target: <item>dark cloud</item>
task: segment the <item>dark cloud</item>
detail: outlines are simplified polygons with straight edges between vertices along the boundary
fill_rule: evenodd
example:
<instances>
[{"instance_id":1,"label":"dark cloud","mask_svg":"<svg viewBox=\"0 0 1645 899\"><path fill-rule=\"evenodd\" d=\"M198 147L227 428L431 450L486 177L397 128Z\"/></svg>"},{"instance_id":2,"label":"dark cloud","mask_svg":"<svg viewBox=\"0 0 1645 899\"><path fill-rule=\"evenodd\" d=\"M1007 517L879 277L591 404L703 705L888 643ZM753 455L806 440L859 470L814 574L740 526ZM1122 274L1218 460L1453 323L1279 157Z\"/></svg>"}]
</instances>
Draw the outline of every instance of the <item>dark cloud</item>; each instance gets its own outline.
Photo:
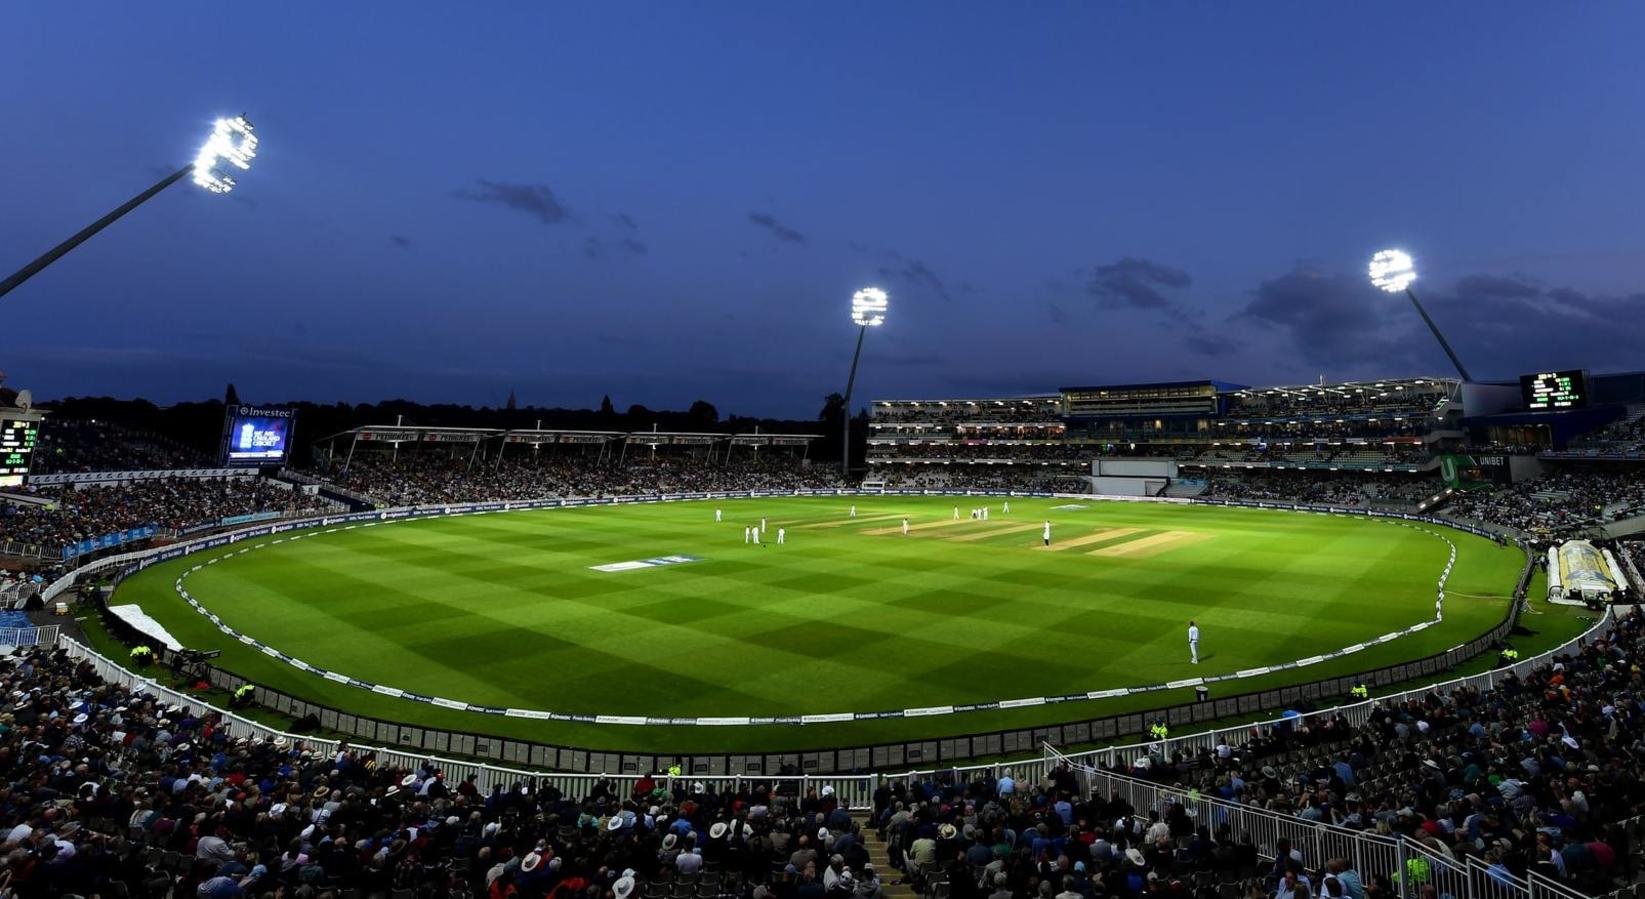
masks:
<instances>
[{"instance_id":1,"label":"dark cloud","mask_svg":"<svg viewBox=\"0 0 1645 899\"><path fill-rule=\"evenodd\" d=\"M808 240L805 235L781 223L770 213L749 212L748 219L751 223L770 232L779 241L803 244Z\"/></svg>"},{"instance_id":2,"label":"dark cloud","mask_svg":"<svg viewBox=\"0 0 1645 899\"><path fill-rule=\"evenodd\" d=\"M1213 337L1200 334L1193 334L1186 337L1183 342L1184 346L1195 354L1211 358L1218 358L1232 355L1242 346L1239 342L1227 337Z\"/></svg>"},{"instance_id":3,"label":"dark cloud","mask_svg":"<svg viewBox=\"0 0 1645 899\"><path fill-rule=\"evenodd\" d=\"M945 301L952 301L952 297L943 279L922 260L905 257L894 251L888 251L888 257L893 261L879 269L879 273L883 278L898 281L907 286L931 291Z\"/></svg>"},{"instance_id":4,"label":"dark cloud","mask_svg":"<svg viewBox=\"0 0 1645 899\"><path fill-rule=\"evenodd\" d=\"M1544 288L1525 278L1473 275L1459 279L1451 293L1422 293L1420 297L1474 375L1485 377L1509 377L1532 370L1578 366L1602 370L1634 370L1640 367L1639 346L1645 346L1645 291L1619 295L1590 293L1567 287Z\"/></svg>"},{"instance_id":5,"label":"dark cloud","mask_svg":"<svg viewBox=\"0 0 1645 899\"><path fill-rule=\"evenodd\" d=\"M456 197L477 202L498 205L534 216L544 225L556 225L572 220L571 212L546 184L519 184L477 179L478 189L461 188L453 192Z\"/></svg>"},{"instance_id":6,"label":"dark cloud","mask_svg":"<svg viewBox=\"0 0 1645 899\"><path fill-rule=\"evenodd\" d=\"M1086 289L1104 308L1132 308L1168 311L1176 308L1176 304L1164 294L1164 290L1180 290L1191 286L1192 280L1188 273L1178 268L1134 257L1125 257L1113 263L1099 266L1092 270Z\"/></svg>"},{"instance_id":7,"label":"dark cloud","mask_svg":"<svg viewBox=\"0 0 1645 899\"><path fill-rule=\"evenodd\" d=\"M1390 305L1387 295L1373 288L1363 277L1323 273L1300 265L1284 275L1261 282L1252 293L1252 300L1234 317L1278 332L1302 360L1313 364L1347 365L1380 360L1393 370L1410 365L1411 343L1395 339L1386 332Z\"/></svg>"},{"instance_id":8,"label":"dark cloud","mask_svg":"<svg viewBox=\"0 0 1645 899\"><path fill-rule=\"evenodd\" d=\"M1523 279L1484 274L1475 274L1458 279L1455 290L1458 295L1480 297L1520 299L1537 296L1542 292L1540 287Z\"/></svg>"},{"instance_id":9,"label":"dark cloud","mask_svg":"<svg viewBox=\"0 0 1645 899\"><path fill-rule=\"evenodd\" d=\"M1071 319L1068 312L1058 304L1050 301L1047 305L1047 311L1050 318L1054 323L1061 325L1065 325L1069 323Z\"/></svg>"},{"instance_id":10,"label":"dark cloud","mask_svg":"<svg viewBox=\"0 0 1645 899\"><path fill-rule=\"evenodd\" d=\"M397 248L405 249L411 247L412 243L411 239L402 235L394 234L389 237L390 243Z\"/></svg>"},{"instance_id":11,"label":"dark cloud","mask_svg":"<svg viewBox=\"0 0 1645 899\"><path fill-rule=\"evenodd\" d=\"M638 256L647 255L649 250L646 244L632 237L622 237L612 240L607 240L594 236L585 237L583 248L583 255L590 259L603 259L609 250Z\"/></svg>"},{"instance_id":12,"label":"dark cloud","mask_svg":"<svg viewBox=\"0 0 1645 899\"><path fill-rule=\"evenodd\" d=\"M618 213L612 216L613 224L620 228L631 232L636 231L638 227L636 222L632 217L625 213Z\"/></svg>"}]
</instances>

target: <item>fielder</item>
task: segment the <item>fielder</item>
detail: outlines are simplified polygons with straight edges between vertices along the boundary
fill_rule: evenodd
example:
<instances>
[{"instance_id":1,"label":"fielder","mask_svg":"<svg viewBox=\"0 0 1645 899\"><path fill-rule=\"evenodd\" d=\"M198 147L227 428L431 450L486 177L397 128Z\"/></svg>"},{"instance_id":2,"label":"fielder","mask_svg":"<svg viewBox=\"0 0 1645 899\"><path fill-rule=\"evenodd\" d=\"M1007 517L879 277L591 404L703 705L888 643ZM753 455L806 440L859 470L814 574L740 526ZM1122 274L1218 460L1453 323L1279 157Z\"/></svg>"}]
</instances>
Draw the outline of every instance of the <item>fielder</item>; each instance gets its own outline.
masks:
<instances>
[{"instance_id":1,"label":"fielder","mask_svg":"<svg viewBox=\"0 0 1645 899\"><path fill-rule=\"evenodd\" d=\"M903 537L904 536L908 536L910 529L909 520L903 517L901 527Z\"/></svg>"},{"instance_id":2,"label":"fielder","mask_svg":"<svg viewBox=\"0 0 1645 899\"><path fill-rule=\"evenodd\" d=\"M848 517L853 518L857 517L857 510L854 504L850 506L849 515Z\"/></svg>"},{"instance_id":3,"label":"fielder","mask_svg":"<svg viewBox=\"0 0 1645 899\"><path fill-rule=\"evenodd\" d=\"M760 545L761 532L759 528L752 528L752 543L755 545Z\"/></svg>"},{"instance_id":4,"label":"fielder","mask_svg":"<svg viewBox=\"0 0 1645 899\"><path fill-rule=\"evenodd\" d=\"M762 517L760 523L759 530L763 533L767 528L767 519L764 517Z\"/></svg>"},{"instance_id":5,"label":"fielder","mask_svg":"<svg viewBox=\"0 0 1645 899\"><path fill-rule=\"evenodd\" d=\"M1004 514L1010 514L1010 509L1009 502L1005 501L1003 504L1003 508L1002 510Z\"/></svg>"},{"instance_id":6,"label":"fielder","mask_svg":"<svg viewBox=\"0 0 1645 899\"><path fill-rule=\"evenodd\" d=\"M1199 629L1195 621L1190 620L1188 630L1188 641L1191 654L1191 664L1199 664L1197 645L1199 641L1200 633Z\"/></svg>"},{"instance_id":7,"label":"fielder","mask_svg":"<svg viewBox=\"0 0 1645 899\"><path fill-rule=\"evenodd\" d=\"M751 543L751 538L752 528L745 526L744 532L745 540L745 544Z\"/></svg>"},{"instance_id":8,"label":"fielder","mask_svg":"<svg viewBox=\"0 0 1645 899\"><path fill-rule=\"evenodd\" d=\"M958 520L959 518L957 505L953 507L953 519Z\"/></svg>"},{"instance_id":9,"label":"fielder","mask_svg":"<svg viewBox=\"0 0 1645 899\"><path fill-rule=\"evenodd\" d=\"M777 544L781 545L785 544L786 534L785 528L779 527L777 534Z\"/></svg>"},{"instance_id":10,"label":"fielder","mask_svg":"<svg viewBox=\"0 0 1645 899\"><path fill-rule=\"evenodd\" d=\"M1045 520L1043 528L1043 545L1047 547L1050 545L1051 539L1051 523L1047 520Z\"/></svg>"},{"instance_id":11,"label":"fielder","mask_svg":"<svg viewBox=\"0 0 1645 899\"><path fill-rule=\"evenodd\" d=\"M720 523L722 520L722 509L716 508L714 515L716 523Z\"/></svg>"}]
</instances>

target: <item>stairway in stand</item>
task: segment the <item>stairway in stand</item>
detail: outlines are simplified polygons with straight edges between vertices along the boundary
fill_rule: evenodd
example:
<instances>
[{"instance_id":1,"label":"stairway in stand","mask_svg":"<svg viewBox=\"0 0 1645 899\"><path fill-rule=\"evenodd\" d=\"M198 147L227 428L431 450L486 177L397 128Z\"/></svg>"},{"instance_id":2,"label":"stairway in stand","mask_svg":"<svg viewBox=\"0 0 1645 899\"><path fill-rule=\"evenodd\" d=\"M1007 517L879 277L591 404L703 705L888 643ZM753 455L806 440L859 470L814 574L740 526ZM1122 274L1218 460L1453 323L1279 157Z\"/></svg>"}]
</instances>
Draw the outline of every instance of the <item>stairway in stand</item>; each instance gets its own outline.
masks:
<instances>
[{"instance_id":1,"label":"stairway in stand","mask_svg":"<svg viewBox=\"0 0 1645 899\"><path fill-rule=\"evenodd\" d=\"M863 822L862 833L865 847L876 872L879 876L886 899L916 899L917 895L911 886L905 883L895 885L892 881L902 878L902 873L891 865L887 846L879 837L877 831L871 828L867 822Z\"/></svg>"}]
</instances>

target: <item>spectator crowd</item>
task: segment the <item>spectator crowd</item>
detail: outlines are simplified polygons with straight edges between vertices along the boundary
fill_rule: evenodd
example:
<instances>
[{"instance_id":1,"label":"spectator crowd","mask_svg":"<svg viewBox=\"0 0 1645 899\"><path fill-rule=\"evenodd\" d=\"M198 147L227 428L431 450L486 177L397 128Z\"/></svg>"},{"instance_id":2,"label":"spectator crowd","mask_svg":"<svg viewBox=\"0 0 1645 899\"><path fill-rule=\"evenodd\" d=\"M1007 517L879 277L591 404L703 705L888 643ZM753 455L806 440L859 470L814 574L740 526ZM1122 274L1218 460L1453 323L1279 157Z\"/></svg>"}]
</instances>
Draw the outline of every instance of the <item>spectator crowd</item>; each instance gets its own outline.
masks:
<instances>
[{"instance_id":1,"label":"spectator crowd","mask_svg":"<svg viewBox=\"0 0 1645 899\"><path fill-rule=\"evenodd\" d=\"M262 512L299 512L327 508L325 500L293 491L288 484L255 478L208 479L166 478L97 485L51 485L26 488L23 493L46 504L0 503L0 540L38 548L51 557L63 547L85 540L151 524L167 530L178 530L227 517Z\"/></svg>"},{"instance_id":2,"label":"spectator crowd","mask_svg":"<svg viewBox=\"0 0 1645 899\"><path fill-rule=\"evenodd\" d=\"M609 899L680 896L744 899L878 899L896 881L951 899L1119 899L1238 896L1284 899L1393 899L1407 876L1418 896L1441 897L1441 868L1474 860L1505 883L1533 872L1593 895L1633 878L1635 850L1626 825L1645 810L1638 758L1645 749L1645 627L1628 615L1602 638L1521 676L1505 675L1493 690L1461 690L1382 704L1357 727L1341 715L1306 718L1239 744L1129 758L1113 770L1168 787L1159 806L1138 808L1066 764L1035 778L979 773L884 779L864 817L854 817L827 788L799 794L791 781L746 777L734 786L661 776L594 782L583 796L565 795L548 782L499 784L486 791L435 766L396 768L364 749L315 750L298 743L230 737L221 722L100 681L91 667L56 649L23 649L0 662L0 687L10 698L0 721L0 846L17 896L471 896ZM1306 854L1311 842L1259 842L1190 798L1203 797L1415 842L1421 849L1401 872ZM870 835L886 844L891 866L878 871L870 860Z\"/></svg>"},{"instance_id":3,"label":"spectator crowd","mask_svg":"<svg viewBox=\"0 0 1645 899\"><path fill-rule=\"evenodd\" d=\"M495 500L516 500L653 494L657 493L756 490L828 489L842 485L838 471L826 464L811 464L789 453L751 454L728 462L699 455L664 453L641 447L625 460L596 455L558 455L502 461L470 461L469 457L445 458L432 457L389 459L354 458L347 467L322 475L332 482L387 506L398 506Z\"/></svg>"}]
</instances>

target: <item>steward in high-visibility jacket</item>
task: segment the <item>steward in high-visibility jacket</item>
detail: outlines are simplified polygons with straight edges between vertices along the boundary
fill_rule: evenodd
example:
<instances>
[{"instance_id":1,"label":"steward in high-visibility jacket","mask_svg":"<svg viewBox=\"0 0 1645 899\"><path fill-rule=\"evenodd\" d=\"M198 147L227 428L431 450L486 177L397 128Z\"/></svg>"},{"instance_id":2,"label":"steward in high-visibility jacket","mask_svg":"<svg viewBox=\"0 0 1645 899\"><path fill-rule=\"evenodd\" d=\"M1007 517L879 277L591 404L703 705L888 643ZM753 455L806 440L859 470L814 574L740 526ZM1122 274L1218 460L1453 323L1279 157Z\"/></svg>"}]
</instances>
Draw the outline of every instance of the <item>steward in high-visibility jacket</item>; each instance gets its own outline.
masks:
<instances>
[{"instance_id":1,"label":"steward in high-visibility jacket","mask_svg":"<svg viewBox=\"0 0 1645 899\"><path fill-rule=\"evenodd\" d=\"M1151 740L1158 741L1165 741L1168 737L1168 726L1161 720L1156 720L1149 728L1149 732Z\"/></svg>"},{"instance_id":2,"label":"steward in high-visibility jacket","mask_svg":"<svg viewBox=\"0 0 1645 899\"><path fill-rule=\"evenodd\" d=\"M152 663L154 659L154 654L152 649L145 645L139 645L130 650L130 657L133 663L139 666L146 666Z\"/></svg>"},{"instance_id":3,"label":"steward in high-visibility jacket","mask_svg":"<svg viewBox=\"0 0 1645 899\"><path fill-rule=\"evenodd\" d=\"M248 682L243 684L233 692L231 703L231 707L238 708L250 705L255 688L253 684Z\"/></svg>"},{"instance_id":4,"label":"steward in high-visibility jacket","mask_svg":"<svg viewBox=\"0 0 1645 899\"><path fill-rule=\"evenodd\" d=\"M1369 688L1364 682L1357 682L1351 687L1350 696L1354 701L1363 701L1370 698Z\"/></svg>"},{"instance_id":5,"label":"steward in high-visibility jacket","mask_svg":"<svg viewBox=\"0 0 1645 899\"><path fill-rule=\"evenodd\" d=\"M1503 666L1510 666L1517 662L1519 655L1518 651L1510 647L1504 647L1499 653L1499 663Z\"/></svg>"}]
</instances>

